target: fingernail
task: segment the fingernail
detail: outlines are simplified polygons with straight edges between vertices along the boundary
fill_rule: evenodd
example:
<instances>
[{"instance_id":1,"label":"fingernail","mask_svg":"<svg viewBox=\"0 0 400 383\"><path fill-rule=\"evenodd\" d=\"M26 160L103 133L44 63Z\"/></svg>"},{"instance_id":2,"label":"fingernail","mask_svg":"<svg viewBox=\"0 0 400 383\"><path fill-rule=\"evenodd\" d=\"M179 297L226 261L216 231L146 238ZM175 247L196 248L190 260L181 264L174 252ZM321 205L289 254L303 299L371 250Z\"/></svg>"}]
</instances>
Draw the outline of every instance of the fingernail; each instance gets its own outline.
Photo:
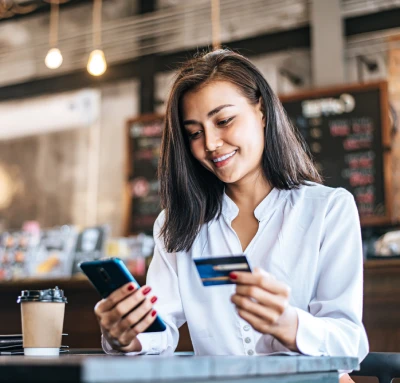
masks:
<instances>
[{"instance_id":1,"label":"fingernail","mask_svg":"<svg viewBox=\"0 0 400 383\"><path fill-rule=\"evenodd\" d=\"M135 287L133 285L129 285L128 288L129 292L130 291L134 290Z\"/></svg>"},{"instance_id":2,"label":"fingernail","mask_svg":"<svg viewBox=\"0 0 400 383\"><path fill-rule=\"evenodd\" d=\"M151 290L151 287L146 287L143 291L143 295L147 295Z\"/></svg>"},{"instance_id":3,"label":"fingernail","mask_svg":"<svg viewBox=\"0 0 400 383\"><path fill-rule=\"evenodd\" d=\"M155 311L154 309L151 314L152 317L154 317L157 313L156 309Z\"/></svg>"},{"instance_id":4,"label":"fingernail","mask_svg":"<svg viewBox=\"0 0 400 383\"><path fill-rule=\"evenodd\" d=\"M158 298L155 296L154 295L151 299L151 303L155 303L156 302Z\"/></svg>"},{"instance_id":5,"label":"fingernail","mask_svg":"<svg viewBox=\"0 0 400 383\"><path fill-rule=\"evenodd\" d=\"M236 274L232 272L229 274L229 277L234 280L238 279L237 278L237 274Z\"/></svg>"}]
</instances>

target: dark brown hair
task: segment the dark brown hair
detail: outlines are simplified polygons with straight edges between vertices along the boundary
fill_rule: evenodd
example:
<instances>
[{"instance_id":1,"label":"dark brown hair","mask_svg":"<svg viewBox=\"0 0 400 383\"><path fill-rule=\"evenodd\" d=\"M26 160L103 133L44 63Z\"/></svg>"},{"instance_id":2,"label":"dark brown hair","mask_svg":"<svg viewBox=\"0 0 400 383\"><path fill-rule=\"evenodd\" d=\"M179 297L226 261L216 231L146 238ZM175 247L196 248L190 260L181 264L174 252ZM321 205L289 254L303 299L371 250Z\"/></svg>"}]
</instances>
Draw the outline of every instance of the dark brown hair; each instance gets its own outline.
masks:
<instances>
[{"instance_id":1,"label":"dark brown hair","mask_svg":"<svg viewBox=\"0 0 400 383\"><path fill-rule=\"evenodd\" d=\"M301 136L289 121L279 100L257 68L245 57L229 50L221 49L190 60L178 72L167 103L165 128L163 133L158 174L159 174L162 207L165 211L165 221L161 231L167 252L189 251L202 225L218 217L221 213L224 185L215 175L206 169L195 159L190 150L189 141L182 122L181 101L186 92L197 89L213 81L228 81L236 86L252 105L257 104L261 98L266 123L265 130L265 144L262 160L263 174L273 188L288 189L297 188L308 181L321 182L321 178L311 159L305 143Z\"/></svg>"}]
</instances>

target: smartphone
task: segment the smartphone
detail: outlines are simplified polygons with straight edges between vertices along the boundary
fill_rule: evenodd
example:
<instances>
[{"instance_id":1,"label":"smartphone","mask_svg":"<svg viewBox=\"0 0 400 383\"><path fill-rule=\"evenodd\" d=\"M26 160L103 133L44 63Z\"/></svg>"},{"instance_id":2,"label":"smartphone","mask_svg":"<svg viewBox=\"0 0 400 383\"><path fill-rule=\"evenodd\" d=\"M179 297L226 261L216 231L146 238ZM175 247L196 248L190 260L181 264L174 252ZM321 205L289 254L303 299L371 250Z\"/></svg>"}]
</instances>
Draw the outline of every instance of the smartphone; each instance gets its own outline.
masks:
<instances>
[{"instance_id":1,"label":"smartphone","mask_svg":"<svg viewBox=\"0 0 400 383\"><path fill-rule=\"evenodd\" d=\"M109 258L107 259L83 262L78 265L96 289L100 294L102 298L107 298L112 292L128 283L133 283L137 289L140 286L121 259L117 258ZM144 332L161 332L166 330L166 325L158 314L155 320Z\"/></svg>"}]
</instances>

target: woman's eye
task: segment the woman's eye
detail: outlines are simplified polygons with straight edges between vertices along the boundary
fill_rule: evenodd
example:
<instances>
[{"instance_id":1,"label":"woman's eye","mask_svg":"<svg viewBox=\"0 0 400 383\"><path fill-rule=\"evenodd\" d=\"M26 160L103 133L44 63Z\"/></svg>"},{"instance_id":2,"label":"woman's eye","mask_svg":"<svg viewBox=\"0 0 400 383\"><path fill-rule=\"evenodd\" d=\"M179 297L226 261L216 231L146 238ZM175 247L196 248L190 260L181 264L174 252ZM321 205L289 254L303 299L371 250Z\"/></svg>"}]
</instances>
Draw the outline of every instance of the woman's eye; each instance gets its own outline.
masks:
<instances>
[{"instance_id":1,"label":"woman's eye","mask_svg":"<svg viewBox=\"0 0 400 383\"><path fill-rule=\"evenodd\" d=\"M234 117L230 117L232 118L229 118L222 120L217 123L218 126L222 126L226 125L231 121L235 118Z\"/></svg>"},{"instance_id":2,"label":"woman's eye","mask_svg":"<svg viewBox=\"0 0 400 383\"><path fill-rule=\"evenodd\" d=\"M197 132L189 134L189 139L192 140L196 139L200 136L201 132L202 131L197 131Z\"/></svg>"}]
</instances>

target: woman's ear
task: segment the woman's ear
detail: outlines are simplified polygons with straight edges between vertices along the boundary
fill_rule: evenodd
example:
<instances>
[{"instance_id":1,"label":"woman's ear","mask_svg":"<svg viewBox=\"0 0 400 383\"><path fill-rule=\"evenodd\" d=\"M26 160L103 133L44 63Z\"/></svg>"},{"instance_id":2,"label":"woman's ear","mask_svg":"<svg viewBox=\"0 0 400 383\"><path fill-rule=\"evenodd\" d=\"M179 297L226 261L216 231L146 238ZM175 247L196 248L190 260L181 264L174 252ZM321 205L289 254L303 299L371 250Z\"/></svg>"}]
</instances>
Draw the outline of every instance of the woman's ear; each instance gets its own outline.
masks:
<instances>
[{"instance_id":1,"label":"woman's ear","mask_svg":"<svg viewBox=\"0 0 400 383\"><path fill-rule=\"evenodd\" d=\"M258 111L261 113L263 125L264 127L266 123L266 116L264 103L262 98L260 95L259 100L257 106Z\"/></svg>"}]
</instances>

